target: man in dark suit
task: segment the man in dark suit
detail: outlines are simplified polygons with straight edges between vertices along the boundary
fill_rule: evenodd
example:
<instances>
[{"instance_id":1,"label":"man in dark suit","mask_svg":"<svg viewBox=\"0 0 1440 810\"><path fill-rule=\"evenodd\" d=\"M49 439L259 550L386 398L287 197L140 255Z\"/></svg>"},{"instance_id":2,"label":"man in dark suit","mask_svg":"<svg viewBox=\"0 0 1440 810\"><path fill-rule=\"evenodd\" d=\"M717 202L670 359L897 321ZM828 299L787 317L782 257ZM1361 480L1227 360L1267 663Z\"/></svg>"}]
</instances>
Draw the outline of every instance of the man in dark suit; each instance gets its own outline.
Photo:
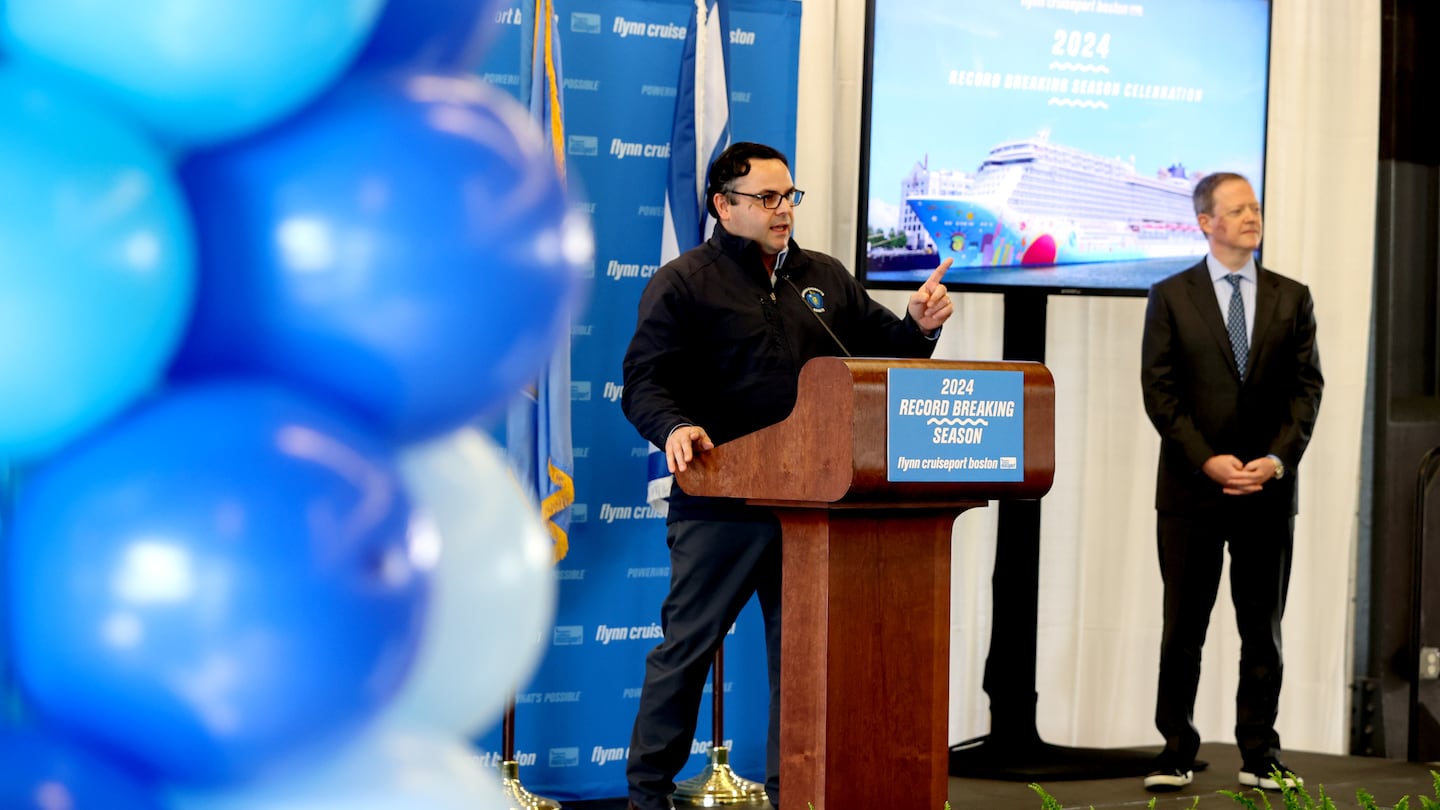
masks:
<instances>
[{"instance_id":1,"label":"man in dark suit","mask_svg":"<svg viewBox=\"0 0 1440 810\"><path fill-rule=\"evenodd\" d=\"M1159 561L1164 585L1164 614L1155 721L1166 743L1143 784L1151 791L1176 790L1190 783L1200 739L1193 717L1204 639L1219 585L1224 549L1230 552L1230 589L1242 646L1234 732L1242 756L1241 785L1272 789L1300 781L1281 761L1275 722L1282 679L1281 624L1291 566L1298 466L1315 426L1322 390L1312 298L1306 286L1260 267L1253 258L1262 238L1262 211L1249 182L1239 174L1219 173L1206 176L1194 188L1194 203L1198 221L1209 242L1209 255L1197 265L1155 284L1150 291L1143 333L1141 380L1146 411L1161 437L1156 500ZM1289 776L1271 778L1273 769Z\"/></svg>"}]
</instances>

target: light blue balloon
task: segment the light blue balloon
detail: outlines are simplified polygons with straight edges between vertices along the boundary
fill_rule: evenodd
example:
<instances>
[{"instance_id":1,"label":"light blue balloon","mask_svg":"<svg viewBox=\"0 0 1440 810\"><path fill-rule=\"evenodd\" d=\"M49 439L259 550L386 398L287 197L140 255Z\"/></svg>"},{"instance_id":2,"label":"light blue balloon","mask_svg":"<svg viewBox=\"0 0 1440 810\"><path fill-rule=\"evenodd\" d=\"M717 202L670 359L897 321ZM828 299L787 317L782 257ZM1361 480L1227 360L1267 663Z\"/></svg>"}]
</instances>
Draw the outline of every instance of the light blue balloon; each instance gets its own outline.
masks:
<instances>
[{"instance_id":1,"label":"light blue balloon","mask_svg":"<svg viewBox=\"0 0 1440 810\"><path fill-rule=\"evenodd\" d=\"M170 797L171 810L507 810L511 806L501 791L496 773L485 767L467 744L456 738L385 729L362 738L323 763L297 774L255 782L229 790L202 792L177 792Z\"/></svg>"},{"instance_id":2,"label":"light blue balloon","mask_svg":"<svg viewBox=\"0 0 1440 810\"><path fill-rule=\"evenodd\" d=\"M35 460L99 424L147 392L160 377L180 338L192 302L194 285L194 251L187 207L165 157L138 130L88 101L12 65L0 65L0 464Z\"/></svg>"},{"instance_id":3,"label":"light blue balloon","mask_svg":"<svg viewBox=\"0 0 1440 810\"><path fill-rule=\"evenodd\" d=\"M253 131L301 107L340 75L364 44L382 8L384 0L138 0L102 2L95 0L9 0L2 24L3 47L21 59L42 63L79 77L137 118L166 143L192 146L218 143Z\"/></svg>"},{"instance_id":4,"label":"light blue balloon","mask_svg":"<svg viewBox=\"0 0 1440 810\"><path fill-rule=\"evenodd\" d=\"M440 557L434 571L432 599L414 668L385 716L399 724L469 736L484 730L499 718L508 696L530 678L546 647L543 643L553 619L556 593L552 540L540 520L538 507L524 493L494 440L468 427L440 439L408 447L400 457L401 476L418 514L432 525L439 537Z\"/></svg>"}]
</instances>

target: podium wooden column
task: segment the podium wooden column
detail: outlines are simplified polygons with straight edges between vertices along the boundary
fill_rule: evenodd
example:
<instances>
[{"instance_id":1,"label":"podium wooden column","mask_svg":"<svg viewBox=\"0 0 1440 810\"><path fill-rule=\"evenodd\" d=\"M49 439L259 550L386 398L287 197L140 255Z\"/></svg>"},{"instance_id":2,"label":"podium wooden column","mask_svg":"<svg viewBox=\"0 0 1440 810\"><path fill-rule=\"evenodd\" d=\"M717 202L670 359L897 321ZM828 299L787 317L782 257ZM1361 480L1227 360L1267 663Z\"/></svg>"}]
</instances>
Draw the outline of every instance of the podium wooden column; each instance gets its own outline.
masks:
<instances>
[{"instance_id":1,"label":"podium wooden column","mask_svg":"<svg viewBox=\"0 0 1440 810\"><path fill-rule=\"evenodd\" d=\"M785 807L849 810L904 806L940 810L947 797L950 550L953 522L960 513L995 499L1039 499L1052 485L1054 462L1054 383L1049 371L1040 363L818 358L802 368L796 407L784 421L699 454L677 481L689 494L740 498L776 509L783 528L781 776ZM892 368L1023 372L1024 479L1017 482L892 482L887 479L887 371Z\"/></svg>"}]
</instances>

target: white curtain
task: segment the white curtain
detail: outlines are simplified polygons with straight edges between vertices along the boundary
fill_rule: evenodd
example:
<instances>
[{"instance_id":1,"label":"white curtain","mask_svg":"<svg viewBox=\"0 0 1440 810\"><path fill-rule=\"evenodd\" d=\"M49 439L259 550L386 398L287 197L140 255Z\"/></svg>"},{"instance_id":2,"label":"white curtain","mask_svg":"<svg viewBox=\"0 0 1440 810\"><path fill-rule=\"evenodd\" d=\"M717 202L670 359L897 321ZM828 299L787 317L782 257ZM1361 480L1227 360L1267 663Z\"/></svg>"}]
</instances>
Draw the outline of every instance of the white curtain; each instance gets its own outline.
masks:
<instances>
[{"instance_id":1,"label":"white curtain","mask_svg":"<svg viewBox=\"0 0 1440 810\"><path fill-rule=\"evenodd\" d=\"M1293 576L1284 624L1286 667L1278 727L1285 748L1340 753L1346 745L1354 557L1360 469L1360 440L1373 278L1373 246L1378 134L1381 9L1378 0L1329 0L1322 13L1302 0L1275 0L1273 19L1265 205L1267 266L1311 286L1315 299L1326 388L1316 435L1304 460ZM1161 586L1155 550L1153 492L1158 440L1143 411L1138 380L1143 298L1050 297L1046 357L1057 386L1055 486L1043 502L1038 640L1039 732L1049 743L1102 747L1160 744L1153 720L1160 625ZM855 241L864 0L803 0L796 182L809 193L797 227L800 243L852 261ZM990 707L980 685L989 638L996 509L969 512L956 523L953 552L950 739L955 742L988 732ZM1205 652L1195 719L1206 741L1232 741L1239 644L1226 587L1222 587ZM937 358L999 359L1003 305L999 295L956 295L956 316L945 330ZM904 294L881 293L876 296L899 311Z\"/></svg>"}]
</instances>

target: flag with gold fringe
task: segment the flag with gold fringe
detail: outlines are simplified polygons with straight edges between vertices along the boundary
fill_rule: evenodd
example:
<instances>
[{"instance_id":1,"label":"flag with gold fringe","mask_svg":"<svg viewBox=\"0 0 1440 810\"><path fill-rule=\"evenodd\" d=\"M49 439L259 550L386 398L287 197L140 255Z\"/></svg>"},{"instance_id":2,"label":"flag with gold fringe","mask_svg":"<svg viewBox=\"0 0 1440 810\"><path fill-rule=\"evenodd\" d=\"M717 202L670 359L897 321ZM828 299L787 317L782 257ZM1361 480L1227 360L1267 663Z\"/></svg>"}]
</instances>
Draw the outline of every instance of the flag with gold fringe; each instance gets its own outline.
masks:
<instances>
[{"instance_id":1,"label":"flag with gold fringe","mask_svg":"<svg viewBox=\"0 0 1440 810\"><path fill-rule=\"evenodd\" d=\"M569 551L570 508L575 498L570 399L570 341L568 336L561 342L536 383L512 404L507 415L506 444L510 463L525 488L534 496L554 543L554 558L558 563ZM540 125L562 180L565 176L561 57L553 0L534 0L532 13L527 15L521 41L528 52L521 60L521 98L528 98L531 114Z\"/></svg>"}]
</instances>

